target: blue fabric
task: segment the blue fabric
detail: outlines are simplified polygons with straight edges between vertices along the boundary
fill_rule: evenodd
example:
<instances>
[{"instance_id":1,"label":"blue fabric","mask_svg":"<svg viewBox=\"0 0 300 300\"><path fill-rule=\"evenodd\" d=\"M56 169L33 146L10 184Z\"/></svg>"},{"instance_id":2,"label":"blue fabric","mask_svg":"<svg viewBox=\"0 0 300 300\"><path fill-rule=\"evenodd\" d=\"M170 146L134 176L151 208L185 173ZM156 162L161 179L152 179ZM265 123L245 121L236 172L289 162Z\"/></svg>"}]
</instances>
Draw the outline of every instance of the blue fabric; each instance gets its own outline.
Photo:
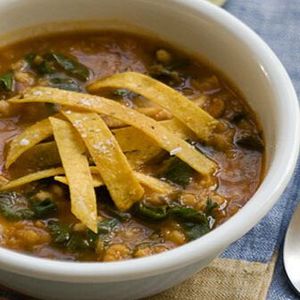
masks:
<instances>
[{"instance_id":1,"label":"blue fabric","mask_svg":"<svg viewBox=\"0 0 300 300\"><path fill-rule=\"evenodd\" d=\"M247 24L263 38L275 52L283 63L292 79L299 97L300 91L300 0L249 0L245 1L237 0L228 0L224 8ZM222 255L222 257L268 263L276 250L280 253L272 282L267 299L269 300L296 299L300 299L290 286L285 274L282 261L282 244L289 221L299 199L300 188L300 164L299 162L292 180L280 200L263 220L245 236L230 246Z\"/></svg>"}]
</instances>

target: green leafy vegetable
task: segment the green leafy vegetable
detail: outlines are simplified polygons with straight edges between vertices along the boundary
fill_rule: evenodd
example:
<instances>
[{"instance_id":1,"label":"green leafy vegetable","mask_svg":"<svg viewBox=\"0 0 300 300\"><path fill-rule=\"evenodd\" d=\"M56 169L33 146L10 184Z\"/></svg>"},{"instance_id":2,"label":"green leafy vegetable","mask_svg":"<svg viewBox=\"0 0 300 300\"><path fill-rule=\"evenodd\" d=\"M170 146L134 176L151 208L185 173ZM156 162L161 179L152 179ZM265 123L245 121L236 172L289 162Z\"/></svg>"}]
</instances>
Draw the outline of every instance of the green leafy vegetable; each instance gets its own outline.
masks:
<instances>
[{"instance_id":1,"label":"green leafy vegetable","mask_svg":"<svg viewBox=\"0 0 300 300\"><path fill-rule=\"evenodd\" d=\"M21 194L14 192L4 192L0 193L0 213L5 217L10 220L15 220L32 219L35 217L33 212L30 208L28 203L28 199Z\"/></svg>"},{"instance_id":2,"label":"green leafy vegetable","mask_svg":"<svg viewBox=\"0 0 300 300\"><path fill-rule=\"evenodd\" d=\"M107 212L114 218L118 219L119 221L124 222L130 219L131 215L130 213L126 212L122 212L112 207L112 204L105 204L104 207Z\"/></svg>"},{"instance_id":3,"label":"green leafy vegetable","mask_svg":"<svg viewBox=\"0 0 300 300\"><path fill-rule=\"evenodd\" d=\"M75 251L82 250L80 251L92 250L96 247L96 243L99 238L105 241L107 241L111 232L120 222L116 219L109 219L99 222L98 227L98 232L97 234L88 229L81 231L74 231L71 225L63 224L57 221L52 221L48 223L48 229L53 239L53 242L59 246L64 246L69 250L74 252Z\"/></svg>"},{"instance_id":4,"label":"green leafy vegetable","mask_svg":"<svg viewBox=\"0 0 300 300\"><path fill-rule=\"evenodd\" d=\"M78 82L75 80L71 78L63 77L53 77L49 79L49 85L52 87L61 89L66 90L80 92L81 90L81 88Z\"/></svg>"},{"instance_id":5,"label":"green leafy vegetable","mask_svg":"<svg viewBox=\"0 0 300 300\"><path fill-rule=\"evenodd\" d=\"M123 97L128 96L131 92L125 89L117 89L113 91L113 94L118 96Z\"/></svg>"},{"instance_id":6,"label":"green leafy vegetable","mask_svg":"<svg viewBox=\"0 0 300 300\"><path fill-rule=\"evenodd\" d=\"M206 205L206 207L205 212L207 216L212 216L214 214L214 210L219 207L218 203L217 203L213 201L209 198L208 199Z\"/></svg>"},{"instance_id":7,"label":"green leafy vegetable","mask_svg":"<svg viewBox=\"0 0 300 300\"><path fill-rule=\"evenodd\" d=\"M177 206L169 209L169 215L171 215L175 217L177 219L192 222L200 222L198 223L206 222L206 218L207 219L205 214L192 208L180 206Z\"/></svg>"},{"instance_id":8,"label":"green leafy vegetable","mask_svg":"<svg viewBox=\"0 0 300 300\"><path fill-rule=\"evenodd\" d=\"M69 240L66 245L67 248L72 251L85 250L87 250L95 248L97 238L96 234L89 230L81 232L72 232L71 236Z\"/></svg>"},{"instance_id":9,"label":"green leafy vegetable","mask_svg":"<svg viewBox=\"0 0 300 300\"><path fill-rule=\"evenodd\" d=\"M183 187L185 187L190 183L192 178L195 173L193 169L188 165L176 157L173 157L168 160L167 165L167 169L161 177L163 177L170 181L179 185Z\"/></svg>"},{"instance_id":10,"label":"green leafy vegetable","mask_svg":"<svg viewBox=\"0 0 300 300\"><path fill-rule=\"evenodd\" d=\"M9 91L9 92L13 91L14 81L14 79L13 72L9 72L0 76L0 89L1 89L5 91Z\"/></svg>"},{"instance_id":11,"label":"green leafy vegetable","mask_svg":"<svg viewBox=\"0 0 300 300\"><path fill-rule=\"evenodd\" d=\"M146 206L148 205L141 203L139 203L135 205L134 210L134 214L139 217L152 220L156 220L156 221L164 219L167 217L167 206L154 207Z\"/></svg>"},{"instance_id":12,"label":"green leafy vegetable","mask_svg":"<svg viewBox=\"0 0 300 300\"><path fill-rule=\"evenodd\" d=\"M37 201L35 200L31 201L31 208L33 211L36 218L41 218L48 217L52 215L56 212L57 212L57 206L55 202L52 200L50 199L46 199L42 201Z\"/></svg>"},{"instance_id":13,"label":"green leafy vegetable","mask_svg":"<svg viewBox=\"0 0 300 300\"><path fill-rule=\"evenodd\" d=\"M210 231L211 229L209 218L213 218L211 216L207 216L205 213L196 210L192 208L182 206L178 204L172 203L172 206L150 207L144 204L140 203L135 207L135 216L141 218L145 220L158 221L162 221L168 218L172 218L178 221L181 225L186 235L189 240L193 240L200 237Z\"/></svg>"},{"instance_id":14,"label":"green leafy vegetable","mask_svg":"<svg viewBox=\"0 0 300 300\"><path fill-rule=\"evenodd\" d=\"M56 69L54 65L54 62L48 59L47 59L43 56L38 55L34 53L30 53L25 56L25 59L31 68L39 74L42 75L52 74L55 73Z\"/></svg>"},{"instance_id":15,"label":"green leafy vegetable","mask_svg":"<svg viewBox=\"0 0 300 300\"><path fill-rule=\"evenodd\" d=\"M107 219L98 223L98 233L101 234L107 234L111 233L111 232L119 223L120 222L116 219Z\"/></svg>"},{"instance_id":16,"label":"green leafy vegetable","mask_svg":"<svg viewBox=\"0 0 300 300\"><path fill-rule=\"evenodd\" d=\"M71 236L71 230L69 226L65 224L60 223L57 221L52 221L48 223L48 228L50 232L52 238L54 242L60 244L64 244L68 242L70 240Z\"/></svg>"},{"instance_id":17,"label":"green leafy vegetable","mask_svg":"<svg viewBox=\"0 0 300 300\"><path fill-rule=\"evenodd\" d=\"M202 223L184 222L181 224L185 232L185 233L189 240L194 240L202 236L210 231L212 229L210 229L208 221Z\"/></svg>"},{"instance_id":18,"label":"green leafy vegetable","mask_svg":"<svg viewBox=\"0 0 300 300\"><path fill-rule=\"evenodd\" d=\"M60 53L51 53L50 56L53 57L60 67L62 67L66 72L68 74L83 81L87 81L89 78L89 69L85 66L74 59L66 56Z\"/></svg>"},{"instance_id":19,"label":"green leafy vegetable","mask_svg":"<svg viewBox=\"0 0 300 300\"><path fill-rule=\"evenodd\" d=\"M72 58L63 54L59 53L51 52L53 53L47 53L41 56L37 54L31 53L25 56L25 59L33 70L42 75L47 75L63 71L70 76L74 77L82 81L87 81L90 73L88 68L79 62L74 58ZM73 82L71 86L75 91L75 83ZM63 84L62 82L55 84ZM68 83L68 87L70 87L70 83Z\"/></svg>"}]
</instances>

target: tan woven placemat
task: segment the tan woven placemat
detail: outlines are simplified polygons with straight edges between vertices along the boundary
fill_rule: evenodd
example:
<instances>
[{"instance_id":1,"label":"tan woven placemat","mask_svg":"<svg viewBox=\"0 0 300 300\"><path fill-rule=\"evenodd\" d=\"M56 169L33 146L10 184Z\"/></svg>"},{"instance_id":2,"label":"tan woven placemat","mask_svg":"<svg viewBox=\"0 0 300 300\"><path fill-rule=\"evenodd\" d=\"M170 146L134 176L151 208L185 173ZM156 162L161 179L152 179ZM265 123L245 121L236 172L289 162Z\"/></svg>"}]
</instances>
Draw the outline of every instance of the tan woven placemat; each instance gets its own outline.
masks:
<instances>
[{"instance_id":1,"label":"tan woven placemat","mask_svg":"<svg viewBox=\"0 0 300 300\"><path fill-rule=\"evenodd\" d=\"M143 300L213 300L262 300L266 299L267 294L272 278L275 266L277 255L274 255L272 261L268 264L253 262L242 261L238 260L217 258L206 268L190 279L180 285L158 295Z\"/></svg>"}]
</instances>

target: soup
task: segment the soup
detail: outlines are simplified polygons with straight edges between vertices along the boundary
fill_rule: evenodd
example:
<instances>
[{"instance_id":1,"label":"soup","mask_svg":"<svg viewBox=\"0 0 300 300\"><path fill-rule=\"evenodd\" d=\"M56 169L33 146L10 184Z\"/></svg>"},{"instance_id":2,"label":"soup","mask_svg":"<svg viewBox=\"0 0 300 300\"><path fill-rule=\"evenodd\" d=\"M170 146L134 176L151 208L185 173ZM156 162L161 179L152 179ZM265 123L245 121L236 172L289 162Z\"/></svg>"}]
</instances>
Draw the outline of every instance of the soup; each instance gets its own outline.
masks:
<instances>
[{"instance_id":1,"label":"soup","mask_svg":"<svg viewBox=\"0 0 300 300\"><path fill-rule=\"evenodd\" d=\"M4 247L40 257L62 260L107 262L147 256L169 250L201 237L236 213L255 192L261 181L264 159L264 144L260 127L254 114L236 88L211 66L159 40L121 32L91 32L55 34L18 42L0 50L0 132L1 140L0 244Z\"/></svg>"}]
</instances>

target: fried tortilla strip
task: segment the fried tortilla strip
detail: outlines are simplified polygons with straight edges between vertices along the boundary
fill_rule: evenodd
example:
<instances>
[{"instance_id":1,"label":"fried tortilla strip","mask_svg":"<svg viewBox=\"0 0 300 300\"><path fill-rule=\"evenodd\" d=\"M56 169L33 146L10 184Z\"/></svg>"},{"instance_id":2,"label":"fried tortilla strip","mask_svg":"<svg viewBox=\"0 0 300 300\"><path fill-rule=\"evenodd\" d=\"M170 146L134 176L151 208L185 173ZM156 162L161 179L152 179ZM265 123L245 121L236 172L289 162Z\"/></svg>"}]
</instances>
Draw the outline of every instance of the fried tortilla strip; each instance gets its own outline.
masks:
<instances>
[{"instance_id":1,"label":"fried tortilla strip","mask_svg":"<svg viewBox=\"0 0 300 300\"><path fill-rule=\"evenodd\" d=\"M32 169L45 169L57 165L61 165L61 161L55 141L50 142L46 142L38 144L34 146L19 157L15 163L17 167L24 167Z\"/></svg>"},{"instance_id":2,"label":"fried tortilla strip","mask_svg":"<svg viewBox=\"0 0 300 300\"><path fill-rule=\"evenodd\" d=\"M144 151L151 147L155 147L154 141L150 138L145 135L142 131L134 127L126 127L112 130L119 144L123 151L123 152L127 152L139 150ZM160 121L159 124L162 125L171 132L180 138L185 140L188 139L193 139L195 135L189 128L176 119Z\"/></svg>"},{"instance_id":3,"label":"fried tortilla strip","mask_svg":"<svg viewBox=\"0 0 300 300\"><path fill-rule=\"evenodd\" d=\"M145 135L142 131L137 129L137 128L129 126L130 127L126 127L112 130L113 133L121 148L123 152L127 152L139 150L143 150L147 149L151 147L156 147L158 148L155 144L152 139Z\"/></svg>"},{"instance_id":4,"label":"fried tortilla strip","mask_svg":"<svg viewBox=\"0 0 300 300\"><path fill-rule=\"evenodd\" d=\"M83 113L67 110L62 112L66 118L70 120L70 121L77 130L85 143L108 190L116 206L122 211L128 210L133 204L142 198L144 191L135 176L126 158L114 136L105 123L98 114L89 112Z\"/></svg>"},{"instance_id":5,"label":"fried tortilla strip","mask_svg":"<svg viewBox=\"0 0 300 300\"><path fill-rule=\"evenodd\" d=\"M138 170L141 166L148 162L152 159L158 156L163 153L162 149L158 147L153 147L143 150L141 150L129 152L126 153L126 156L130 164L133 168Z\"/></svg>"},{"instance_id":6,"label":"fried tortilla strip","mask_svg":"<svg viewBox=\"0 0 300 300\"><path fill-rule=\"evenodd\" d=\"M57 168L53 168L40 171L33 173L27 175L8 182L8 183L1 186L0 191L9 190L16 188L31 182L46 178L51 177L62 174L64 174L64 170L61 166Z\"/></svg>"},{"instance_id":7,"label":"fried tortilla strip","mask_svg":"<svg viewBox=\"0 0 300 300\"><path fill-rule=\"evenodd\" d=\"M101 175L92 174L93 181L93 185L95 188L98 187L105 185L104 184L100 176ZM64 184L68 185L68 181L66 177L64 176L55 176L54 179L59 182Z\"/></svg>"},{"instance_id":8,"label":"fried tortilla strip","mask_svg":"<svg viewBox=\"0 0 300 300\"><path fill-rule=\"evenodd\" d=\"M163 193L169 193L173 191L174 190L172 186L167 183L164 182L151 176L134 171L134 174L141 184L142 184L155 191ZM97 175L99 176L98 170L96 167L92 166L91 165L90 169L93 176ZM98 177L94 178L98 181L101 181L101 178Z\"/></svg>"},{"instance_id":9,"label":"fried tortilla strip","mask_svg":"<svg viewBox=\"0 0 300 300\"><path fill-rule=\"evenodd\" d=\"M47 138L52 135L52 128L50 123L48 119L43 120L38 122L31 126L26 128L22 133L14 138L10 144L9 149L6 160L5 167L9 168L11 164L15 162L19 156L43 140Z\"/></svg>"},{"instance_id":10,"label":"fried tortilla strip","mask_svg":"<svg viewBox=\"0 0 300 300\"><path fill-rule=\"evenodd\" d=\"M78 219L90 229L95 232L97 232L97 214L96 197L93 185L92 176L90 171L87 157L83 154L85 147L80 137L72 126L66 121L51 117L49 119L52 127L54 136L65 172L69 184L71 203L71 211Z\"/></svg>"},{"instance_id":11,"label":"fried tortilla strip","mask_svg":"<svg viewBox=\"0 0 300 300\"><path fill-rule=\"evenodd\" d=\"M164 194L168 194L172 192L174 190L169 184L151 176L147 175L144 174L139 172L135 172L134 174L139 181L140 183L154 191Z\"/></svg>"},{"instance_id":12,"label":"fried tortilla strip","mask_svg":"<svg viewBox=\"0 0 300 300\"><path fill-rule=\"evenodd\" d=\"M208 141L212 132L218 121L211 116L194 103L180 93L157 80L143 74L134 72L126 72L124 73L119 73L103 79L98 80L88 86L88 91L94 93L102 89L111 88L124 88L141 95L171 112L174 116L191 129L201 140Z\"/></svg>"},{"instance_id":13,"label":"fried tortilla strip","mask_svg":"<svg viewBox=\"0 0 300 300\"><path fill-rule=\"evenodd\" d=\"M143 174L139 172L134 172L134 174L141 184L147 187L152 190L163 194L168 194L175 190L172 186L167 183L148 175ZM104 185L104 183L96 167L90 167L91 172L92 174L94 187L99 187ZM67 178L63 176L55 176L54 179L64 184L68 184Z\"/></svg>"},{"instance_id":14,"label":"fried tortilla strip","mask_svg":"<svg viewBox=\"0 0 300 300\"><path fill-rule=\"evenodd\" d=\"M192 146L183 140L177 137L157 122L150 118L124 106L112 100L101 97L51 88L41 87L37 87L26 91L22 96L12 98L8 101L15 103L42 102L56 103L75 108L83 109L112 116L125 122L142 131L162 148L175 155L185 162L202 175L210 175L216 168L216 164L201 153L199 152Z\"/></svg>"}]
</instances>

